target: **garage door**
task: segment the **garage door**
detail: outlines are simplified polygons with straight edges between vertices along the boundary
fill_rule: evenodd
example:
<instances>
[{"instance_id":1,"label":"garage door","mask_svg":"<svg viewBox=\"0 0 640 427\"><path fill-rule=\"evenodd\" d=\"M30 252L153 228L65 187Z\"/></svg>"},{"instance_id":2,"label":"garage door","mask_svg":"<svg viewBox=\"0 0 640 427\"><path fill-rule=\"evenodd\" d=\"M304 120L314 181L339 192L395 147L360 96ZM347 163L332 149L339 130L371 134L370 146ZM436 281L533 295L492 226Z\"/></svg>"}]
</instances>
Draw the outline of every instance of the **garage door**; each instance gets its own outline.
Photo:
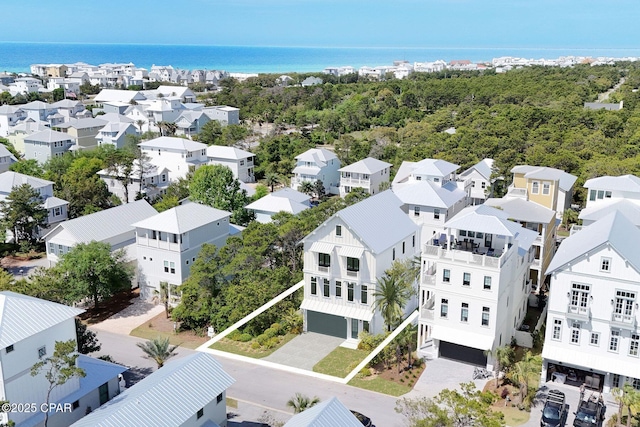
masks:
<instances>
[{"instance_id":1,"label":"garage door","mask_svg":"<svg viewBox=\"0 0 640 427\"><path fill-rule=\"evenodd\" d=\"M335 316L313 311L307 311L307 329L308 331L347 339L347 327L346 318Z\"/></svg>"},{"instance_id":2,"label":"garage door","mask_svg":"<svg viewBox=\"0 0 640 427\"><path fill-rule=\"evenodd\" d=\"M487 359L482 350L467 347L452 343L444 342L440 342L440 357L451 359L479 366L486 366Z\"/></svg>"}]
</instances>

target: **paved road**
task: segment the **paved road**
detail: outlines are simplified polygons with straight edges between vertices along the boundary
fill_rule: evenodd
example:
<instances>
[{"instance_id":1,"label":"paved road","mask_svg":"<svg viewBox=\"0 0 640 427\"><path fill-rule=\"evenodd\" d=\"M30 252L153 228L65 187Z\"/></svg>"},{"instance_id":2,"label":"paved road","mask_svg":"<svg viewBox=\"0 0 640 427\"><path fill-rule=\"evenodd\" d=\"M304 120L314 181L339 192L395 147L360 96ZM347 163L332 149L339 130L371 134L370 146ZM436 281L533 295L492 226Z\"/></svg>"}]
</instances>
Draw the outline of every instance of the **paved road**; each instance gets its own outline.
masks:
<instances>
[{"instance_id":1,"label":"paved road","mask_svg":"<svg viewBox=\"0 0 640 427\"><path fill-rule=\"evenodd\" d=\"M283 412L289 413L286 403L297 391L310 396L318 396L322 401L336 396L348 407L368 415L378 427L400 427L405 425L403 417L394 411L396 398L348 386L322 380L258 366L225 358L218 358L226 371L237 381L228 391L228 396L264 409L271 409L278 418L283 419ZM141 357L141 350L136 347L136 343L145 341L138 338L94 329L102 346L102 351L91 356L108 354L117 362L142 370L141 374L148 374L155 370L155 363ZM188 349L180 349L177 358L195 352Z\"/></svg>"}]
</instances>

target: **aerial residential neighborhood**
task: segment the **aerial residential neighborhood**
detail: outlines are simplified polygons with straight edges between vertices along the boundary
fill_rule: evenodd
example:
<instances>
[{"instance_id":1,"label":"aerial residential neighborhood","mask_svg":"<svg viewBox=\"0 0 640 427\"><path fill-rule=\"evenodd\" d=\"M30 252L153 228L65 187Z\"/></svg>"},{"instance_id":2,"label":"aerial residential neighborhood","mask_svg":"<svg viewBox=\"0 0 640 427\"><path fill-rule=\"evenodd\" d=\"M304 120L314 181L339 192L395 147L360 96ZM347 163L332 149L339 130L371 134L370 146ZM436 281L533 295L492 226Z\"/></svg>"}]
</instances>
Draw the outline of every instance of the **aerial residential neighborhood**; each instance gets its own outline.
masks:
<instances>
[{"instance_id":1,"label":"aerial residential neighborhood","mask_svg":"<svg viewBox=\"0 0 640 427\"><path fill-rule=\"evenodd\" d=\"M0 216L3 234L0 304L0 370L2 374L0 425L45 426L347 427L352 426L594 427L637 426L640 383L638 312L640 277L640 171L637 167L635 112L640 75L635 63L567 57L551 63L503 57L486 64L463 60L424 62L395 61L393 66L329 67L318 73L235 75L227 72L154 65L148 69L129 63L34 64L25 76L2 76L0 105ZM605 95L622 108L608 108Z\"/></svg>"}]
</instances>

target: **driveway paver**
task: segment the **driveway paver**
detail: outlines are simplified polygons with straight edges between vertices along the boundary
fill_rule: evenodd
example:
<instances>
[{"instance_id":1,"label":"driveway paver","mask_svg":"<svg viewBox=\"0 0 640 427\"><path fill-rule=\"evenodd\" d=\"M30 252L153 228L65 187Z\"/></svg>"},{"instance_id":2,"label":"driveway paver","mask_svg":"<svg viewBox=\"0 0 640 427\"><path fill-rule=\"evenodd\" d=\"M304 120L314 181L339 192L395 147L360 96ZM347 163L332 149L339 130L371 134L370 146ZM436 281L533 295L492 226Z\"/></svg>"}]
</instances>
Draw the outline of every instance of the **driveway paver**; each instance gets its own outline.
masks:
<instances>
[{"instance_id":1,"label":"driveway paver","mask_svg":"<svg viewBox=\"0 0 640 427\"><path fill-rule=\"evenodd\" d=\"M105 320L92 326L92 328L99 330L128 335L131 331L164 311L164 306L151 303L136 296L133 303L129 306Z\"/></svg>"},{"instance_id":2,"label":"driveway paver","mask_svg":"<svg viewBox=\"0 0 640 427\"><path fill-rule=\"evenodd\" d=\"M346 340L342 338L338 338L311 332L306 332L295 338L273 353L263 359L267 361L284 365L308 370L312 370L313 366L325 357Z\"/></svg>"}]
</instances>

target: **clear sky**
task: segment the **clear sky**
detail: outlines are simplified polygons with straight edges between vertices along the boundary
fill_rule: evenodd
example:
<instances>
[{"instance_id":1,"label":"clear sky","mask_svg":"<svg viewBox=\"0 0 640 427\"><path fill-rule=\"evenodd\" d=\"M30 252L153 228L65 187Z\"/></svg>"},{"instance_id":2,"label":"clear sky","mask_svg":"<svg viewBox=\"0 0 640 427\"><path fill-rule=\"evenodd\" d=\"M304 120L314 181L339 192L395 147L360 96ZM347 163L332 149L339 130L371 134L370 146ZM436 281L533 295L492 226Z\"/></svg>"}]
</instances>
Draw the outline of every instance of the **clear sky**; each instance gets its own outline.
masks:
<instances>
[{"instance_id":1,"label":"clear sky","mask_svg":"<svg viewBox=\"0 0 640 427\"><path fill-rule=\"evenodd\" d=\"M488 47L551 48L640 48L640 2L635 0L316 0L66 0L55 2L48 0L2 1L2 30L0 41L106 43L186 44L263 46L416 47L477 48Z\"/></svg>"}]
</instances>

